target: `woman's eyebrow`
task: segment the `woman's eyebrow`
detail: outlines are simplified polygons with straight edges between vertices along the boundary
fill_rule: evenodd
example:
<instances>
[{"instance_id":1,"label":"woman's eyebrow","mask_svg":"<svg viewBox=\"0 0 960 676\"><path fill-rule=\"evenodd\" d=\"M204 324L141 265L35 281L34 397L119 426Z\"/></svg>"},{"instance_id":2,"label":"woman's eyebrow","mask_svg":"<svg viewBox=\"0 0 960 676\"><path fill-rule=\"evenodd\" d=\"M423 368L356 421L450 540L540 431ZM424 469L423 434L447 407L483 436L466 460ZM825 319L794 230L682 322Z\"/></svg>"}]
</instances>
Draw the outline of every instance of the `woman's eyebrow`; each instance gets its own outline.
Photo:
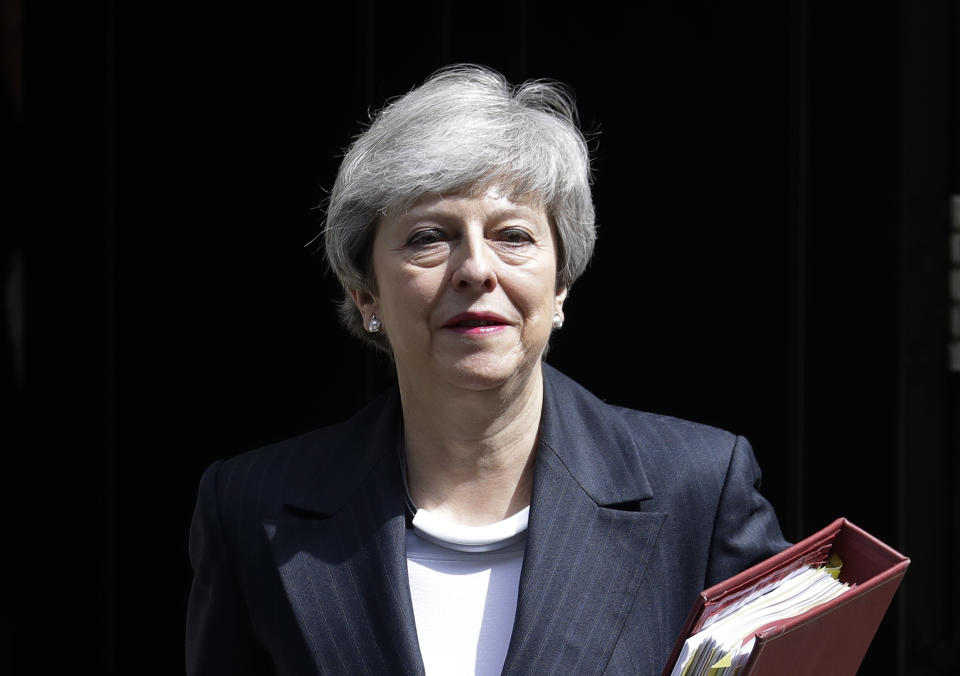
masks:
<instances>
[{"instance_id":1,"label":"woman's eyebrow","mask_svg":"<svg viewBox=\"0 0 960 676\"><path fill-rule=\"evenodd\" d=\"M463 220L463 214L455 209L446 209L441 201L427 206L415 206L400 216L401 221L436 220L442 222L451 222ZM538 220L538 213L534 208L520 204L512 204L508 205L498 206L483 211L485 221L500 221L512 218L523 218L529 220Z\"/></svg>"}]
</instances>

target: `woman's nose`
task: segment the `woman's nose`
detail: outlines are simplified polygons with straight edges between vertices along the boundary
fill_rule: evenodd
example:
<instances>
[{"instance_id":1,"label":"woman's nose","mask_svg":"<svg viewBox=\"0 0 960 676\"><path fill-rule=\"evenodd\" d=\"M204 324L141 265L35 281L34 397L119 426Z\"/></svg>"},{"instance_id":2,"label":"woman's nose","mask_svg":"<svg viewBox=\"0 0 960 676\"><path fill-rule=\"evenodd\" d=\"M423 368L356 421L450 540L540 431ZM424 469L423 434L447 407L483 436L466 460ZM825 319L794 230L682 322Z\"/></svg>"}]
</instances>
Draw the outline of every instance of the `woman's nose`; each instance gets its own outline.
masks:
<instances>
[{"instance_id":1,"label":"woman's nose","mask_svg":"<svg viewBox=\"0 0 960 676\"><path fill-rule=\"evenodd\" d=\"M475 289L485 291L492 291L498 285L495 270L495 263L492 258L493 253L489 248L483 236L467 235L462 240L455 255L455 266L451 278L451 282L456 290L462 290Z\"/></svg>"}]
</instances>

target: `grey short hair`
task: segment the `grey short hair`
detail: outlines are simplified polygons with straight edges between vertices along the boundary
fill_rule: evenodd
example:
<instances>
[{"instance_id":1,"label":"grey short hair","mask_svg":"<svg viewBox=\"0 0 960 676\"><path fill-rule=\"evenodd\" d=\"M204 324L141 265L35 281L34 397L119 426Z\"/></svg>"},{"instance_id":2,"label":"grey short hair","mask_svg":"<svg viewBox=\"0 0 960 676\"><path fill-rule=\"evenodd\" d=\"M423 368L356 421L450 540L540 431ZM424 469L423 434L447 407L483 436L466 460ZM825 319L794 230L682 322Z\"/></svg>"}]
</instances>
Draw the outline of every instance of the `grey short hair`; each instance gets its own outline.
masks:
<instances>
[{"instance_id":1,"label":"grey short hair","mask_svg":"<svg viewBox=\"0 0 960 676\"><path fill-rule=\"evenodd\" d=\"M392 101L372 118L371 125L352 142L341 164L327 205L324 241L327 260L345 290L339 316L351 333L390 353L389 345L382 333L368 334L350 295L350 289L377 290L372 268L371 248L377 219L389 210L406 208L425 195L484 190L495 185L506 188L512 196L535 194L553 222L559 237L557 287L570 287L588 265L596 238L589 151L580 127L572 93L559 83L537 79L514 87L502 75L483 66L458 65L437 71L419 87Z\"/></svg>"}]
</instances>

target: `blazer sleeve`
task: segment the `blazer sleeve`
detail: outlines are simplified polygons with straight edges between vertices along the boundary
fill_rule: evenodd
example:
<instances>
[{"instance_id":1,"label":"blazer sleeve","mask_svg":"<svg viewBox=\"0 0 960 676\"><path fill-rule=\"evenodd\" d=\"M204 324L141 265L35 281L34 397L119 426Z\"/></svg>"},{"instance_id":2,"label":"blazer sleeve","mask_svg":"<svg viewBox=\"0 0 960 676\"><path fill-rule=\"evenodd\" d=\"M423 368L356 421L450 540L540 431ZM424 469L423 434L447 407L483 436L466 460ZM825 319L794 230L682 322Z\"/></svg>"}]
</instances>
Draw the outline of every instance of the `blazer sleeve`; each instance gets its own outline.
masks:
<instances>
[{"instance_id":1,"label":"blazer sleeve","mask_svg":"<svg viewBox=\"0 0 960 676\"><path fill-rule=\"evenodd\" d=\"M223 532L218 494L222 462L218 461L208 468L201 479L189 537L189 555L194 574L188 605L186 629L186 672L188 676L266 674L274 673L273 665L254 634L245 600L235 573L234 560L229 554Z\"/></svg>"},{"instance_id":2,"label":"blazer sleeve","mask_svg":"<svg viewBox=\"0 0 960 676\"><path fill-rule=\"evenodd\" d=\"M705 587L709 587L730 577L789 546L783 536L775 513L771 505L760 492L761 472L749 442L743 437L737 436L732 451L717 509L711 540Z\"/></svg>"}]
</instances>

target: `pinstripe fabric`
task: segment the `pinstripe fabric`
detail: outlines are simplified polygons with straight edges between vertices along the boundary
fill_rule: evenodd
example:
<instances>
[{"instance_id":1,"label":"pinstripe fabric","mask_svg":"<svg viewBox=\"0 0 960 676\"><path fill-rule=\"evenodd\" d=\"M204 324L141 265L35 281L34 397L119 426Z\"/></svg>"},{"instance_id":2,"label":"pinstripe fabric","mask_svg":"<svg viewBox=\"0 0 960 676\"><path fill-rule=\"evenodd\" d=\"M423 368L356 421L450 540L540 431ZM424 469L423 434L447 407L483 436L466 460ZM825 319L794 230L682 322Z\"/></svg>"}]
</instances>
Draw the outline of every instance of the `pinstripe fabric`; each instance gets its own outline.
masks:
<instances>
[{"instance_id":1,"label":"pinstripe fabric","mask_svg":"<svg viewBox=\"0 0 960 676\"><path fill-rule=\"evenodd\" d=\"M729 433L684 421L607 406L549 366L544 366L545 395L526 553L521 576L516 620L503 672L513 674L658 674L695 595L704 587L786 546L770 506L755 489L760 475L747 442ZM213 465L203 476L191 533L191 560L196 571L188 615L187 653L189 674L332 673L415 674L423 673L407 579L404 546L405 523L397 450L401 432L399 401L395 391L377 400L348 422Z\"/></svg>"}]
</instances>

